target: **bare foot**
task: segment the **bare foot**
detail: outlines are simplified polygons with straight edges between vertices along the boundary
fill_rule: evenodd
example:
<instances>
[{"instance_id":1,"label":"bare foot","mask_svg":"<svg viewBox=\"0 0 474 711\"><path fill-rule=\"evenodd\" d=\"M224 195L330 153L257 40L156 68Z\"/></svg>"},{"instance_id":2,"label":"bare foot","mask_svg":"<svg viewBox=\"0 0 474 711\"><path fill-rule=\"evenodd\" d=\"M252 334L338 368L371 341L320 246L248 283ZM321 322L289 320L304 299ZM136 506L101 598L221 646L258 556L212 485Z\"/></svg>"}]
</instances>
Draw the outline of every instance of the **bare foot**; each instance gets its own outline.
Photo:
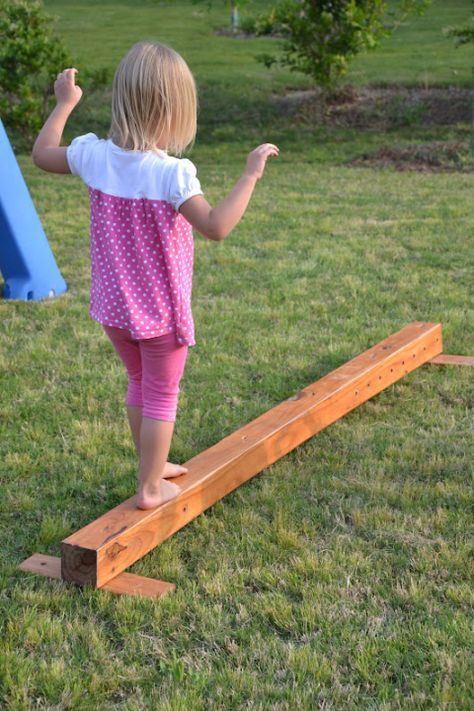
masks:
<instances>
[{"instance_id":1,"label":"bare foot","mask_svg":"<svg viewBox=\"0 0 474 711\"><path fill-rule=\"evenodd\" d=\"M146 491L140 490L137 495L137 507L144 510L156 508L169 501L177 497L181 490L178 486L164 479L160 479L155 487L147 487Z\"/></svg>"},{"instance_id":2,"label":"bare foot","mask_svg":"<svg viewBox=\"0 0 474 711\"><path fill-rule=\"evenodd\" d=\"M169 462L166 462L164 469L163 477L168 479L177 477L182 475L188 472L187 468L183 466Z\"/></svg>"}]
</instances>

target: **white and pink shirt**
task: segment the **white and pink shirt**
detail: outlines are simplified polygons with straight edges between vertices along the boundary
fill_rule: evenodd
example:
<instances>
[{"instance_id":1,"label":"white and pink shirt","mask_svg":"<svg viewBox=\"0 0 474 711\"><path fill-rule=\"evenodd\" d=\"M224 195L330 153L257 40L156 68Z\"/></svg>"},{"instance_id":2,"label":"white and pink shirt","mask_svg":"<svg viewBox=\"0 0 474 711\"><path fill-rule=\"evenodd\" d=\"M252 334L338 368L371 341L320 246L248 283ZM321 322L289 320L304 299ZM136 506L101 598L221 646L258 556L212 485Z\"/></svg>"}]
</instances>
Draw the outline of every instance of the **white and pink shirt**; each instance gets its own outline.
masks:
<instances>
[{"instance_id":1,"label":"white and pink shirt","mask_svg":"<svg viewBox=\"0 0 474 711\"><path fill-rule=\"evenodd\" d=\"M91 291L90 316L99 323L129 330L134 339L145 339L175 332L179 344L195 345L191 300L194 246L191 226L177 210L186 200L202 193L195 166L188 160L172 157L161 151L153 152L126 151L109 140L99 140L95 134L90 133L73 140L66 153L71 172L81 177L89 189L91 213L90 247L91 257Z\"/></svg>"}]
</instances>

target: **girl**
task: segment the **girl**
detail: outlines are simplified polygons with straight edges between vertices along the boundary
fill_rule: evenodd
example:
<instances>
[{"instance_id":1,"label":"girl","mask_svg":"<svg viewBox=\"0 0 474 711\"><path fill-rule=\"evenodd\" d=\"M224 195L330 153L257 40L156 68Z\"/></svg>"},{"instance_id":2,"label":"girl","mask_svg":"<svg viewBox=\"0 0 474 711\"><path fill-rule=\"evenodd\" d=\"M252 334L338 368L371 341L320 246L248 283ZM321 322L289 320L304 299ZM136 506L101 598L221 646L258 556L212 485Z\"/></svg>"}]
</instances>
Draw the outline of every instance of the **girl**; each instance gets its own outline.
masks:
<instances>
[{"instance_id":1,"label":"girl","mask_svg":"<svg viewBox=\"0 0 474 711\"><path fill-rule=\"evenodd\" d=\"M184 467L167 462L175 420L179 387L189 347L195 344L191 302L193 259L192 227L211 240L223 240L242 218L258 179L262 177L268 156L278 156L278 147L265 143L249 154L245 171L225 199L213 209L204 198L194 165L188 160L175 157L194 141L196 130L196 91L193 77L185 61L173 50L159 43L143 42L135 45L122 60L114 78L112 100L112 121L108 140L100 140L92 133L77 137L67 148L59 146L68 117L82 96L82 90L75 83L76 68L64 69L55 82L56 106L40 132L33 148L33 161L41 169L56 173L72 173L81 177L89 189L91 213L91 293L90 316L101 324L123 362L128 374L127 412L133 438L139 457L137 506L142 509L154 508L179 495L179 487L168 480L186 472Z\"/></svg>"}]
</instances>

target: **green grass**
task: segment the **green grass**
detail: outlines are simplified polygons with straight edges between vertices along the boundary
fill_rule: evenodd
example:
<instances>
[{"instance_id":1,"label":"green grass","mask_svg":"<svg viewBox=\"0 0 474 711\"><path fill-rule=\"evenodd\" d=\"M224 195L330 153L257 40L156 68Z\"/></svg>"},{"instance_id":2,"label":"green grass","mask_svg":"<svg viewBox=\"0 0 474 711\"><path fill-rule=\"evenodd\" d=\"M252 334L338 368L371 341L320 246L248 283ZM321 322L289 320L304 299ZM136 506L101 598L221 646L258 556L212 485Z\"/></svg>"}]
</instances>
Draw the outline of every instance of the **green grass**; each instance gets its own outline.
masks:
<instances>
[{"instance_id":1,"label":"green grass","mask_svg":"<svg viewBox=\"0 0 474 711\"><path fill-rule=\"evenodd\" d=\"M42 174L23 153L20 164L70 292L57 300L43 303L0 303L0 464L2 544L0 554L0 707L13 711L28 709L122 710L277 709L471 709L474 692L472 614L472 427L473 381L470 369L424 366L338 422L223 500L132 567L133 572L178 583L177 594L156 602L76 588L18 572L17 564L35 551L59 555L61 539L133 494L136 462L124 415L125 374L99 326L88 318L88 211L86 190L75 178ZM474 354L472 175L403 173L344 167L345 160L384 144L468 139L469 125L427 128L413 125L382 133L288 124L272 105L270 94L308 85L305 79L282 71L267 72L251 59L258 40L231 40L212 34L227 21L227 10L217 5L209 15L203 6L99 3L47 2L81 66L112 67L126 48L140 36L158 35L185 53L198 78L201 96L200 132L192 155L208 199L216 203L239 175L248 150L262 140L277 140L282 156L270 163L243 221L225 243L216 245L197 237L194 309L198 339L185 372L172 456L182 462L414 319L442 322L446 353ZM424 63L431 68L430 83L468 83L471 58L440 35L441 26L463 23L471 3L457 2L435 2L429 13L399 30L397 37L354 65L351 81L424 83ZM68 129L68 138L88 130L107 131L107 91L87 97Z\"/></svg>"}]
</instances>

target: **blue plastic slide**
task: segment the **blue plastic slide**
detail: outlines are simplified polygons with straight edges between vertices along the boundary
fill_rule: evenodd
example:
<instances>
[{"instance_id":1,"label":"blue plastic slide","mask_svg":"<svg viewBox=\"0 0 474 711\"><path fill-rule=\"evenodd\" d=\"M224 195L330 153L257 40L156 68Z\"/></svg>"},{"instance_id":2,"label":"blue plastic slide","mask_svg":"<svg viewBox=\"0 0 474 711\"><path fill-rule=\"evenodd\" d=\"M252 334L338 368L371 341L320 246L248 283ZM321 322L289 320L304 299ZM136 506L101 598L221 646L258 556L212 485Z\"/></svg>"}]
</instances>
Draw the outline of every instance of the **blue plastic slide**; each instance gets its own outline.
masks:
<instances>
[{"instance_id":1,"label":"blue plastic slide","mask_svg":"<svg viewBox=\"0 0 474 711\"><path fill-rule=\"evenodd\" d=\"M3 297L7 299L38 300L56 296L66 291L67 286L60 273L16 159L0 119L0 269L5 282Z\"/></svg>"}]
</instances>

